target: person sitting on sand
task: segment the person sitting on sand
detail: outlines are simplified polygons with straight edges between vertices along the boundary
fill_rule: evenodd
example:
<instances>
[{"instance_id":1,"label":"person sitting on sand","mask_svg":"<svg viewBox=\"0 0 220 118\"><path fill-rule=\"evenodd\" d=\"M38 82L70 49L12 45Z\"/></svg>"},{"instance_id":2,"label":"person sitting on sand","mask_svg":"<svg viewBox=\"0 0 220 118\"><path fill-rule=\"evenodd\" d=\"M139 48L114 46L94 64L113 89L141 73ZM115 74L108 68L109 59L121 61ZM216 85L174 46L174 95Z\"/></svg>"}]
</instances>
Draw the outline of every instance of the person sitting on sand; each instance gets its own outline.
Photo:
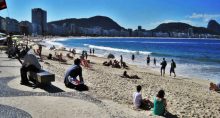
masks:
<instances>
[{"instance_id":1,"label":"person sitting on sand","mask_svg":"<svg viewBox=\"0 0 220 118\"><path fill-rule=\"evenodd\" d=\"M154 107L153 112L155 115L164 116L166 112L166 107L167 105L165 97L164 99L165 94L164 90L160 90L157 95L154 99Z\"/></svg>"},{"instance_id":2,"label":"person sitting on sand","mask_svg":"<svg viewBox=\"0 0 220 118\"><path fill-rule=\"evenodd\" d=\"M49 59L52 59L52 54L50 52L47 58Z\"/></svg>"},{"instance_id":3,"label":"person sitting on sand","mask_svg":"<svg viewBox=\"0 0 220 118\"><path fill-rule=\"evenodd\" d=\"M129 68L124 61L123 63L122 61L122 67L126 69L130 69Z\"/></svg>"},{"instance_id":4,"label":"person sitting on sand","mask_svg":"<svg viewBox=\"0 0 220 118\"><path fill-rule=\"evenodd\" d=\"M112 68L121 68L121 67L118 61L116 60L115 59L112 65Z\"/></svg>"},{"instance_id":5,"label":"person sitting on sand","mask_svg":"<svg viewBox=\"0 0 220 118\"><path fill-rule=\"evenodd\" d=\"M57 48L53 45L54 46L50 47L50 50L55 50Z\"/></svg>"},{"instance_id":6,"label":"person sitting on sand","mask_svg":"<svg viewBox=\"0 0 220 118\"><path fill-rule=\"evenodd\" d=\"M58 54L55 52L55 56L57 57L60 62L66 62L68 60L63 59L63 54L62 53Z\"/></svg>"},{"instance_id":7,"label":"person sitting on sand","mask_svg":"<svg viewBox=\"0 0 220 118\"><path fill-rule=\"evenodd\" d=\"M139 84L136 88L137 91L133 94L133 103L136 109L137 108L145 108L147 106L152 108L153 106L153 104L150 100L146 99L142 99L141 88L142 90L142 88Z\"/></svg>"},{"instance_id":8,"label":"person sitting on sand","mask_svg":"<svg viewBox=\"0 0 220 118\"><path fill-rule=\"evenodd\" d=\"M72 53L75 58L76 51L73 47L72 52Z\"/></svg>"},{"instance_id":9,"label":"person sitting on sand","mask_svg":"<svg viewBox=\"0 0 220 118\"><path fill-rule=\"evenodd\" d=\"M123 76L123 77L133 79L140 79L137 75L133 75L129 76L127 73L127 71L124 71Z\"/></svg>"},{"instance_id":10,"label":"person sitting on sand","mask_svg":"<svg viewBox=\"0 0 220 118\"><path fill-rule=\"evenodd\" d=\"M87 60L83 58L85 57L84 56L80 56L81 64L82 65L85 67L90 68L90 66Z\"/></svg>"},{"instance_id":11,"label":"person sitting on sand","mask_svg":"<svg viewBox=\"0 0 220 118\"><path fill-rule=\"evenodd\" d=\"M82 69L80 65L81 62L80 59L79 60L78 58L74 60L74 65L73 65L68 69L67 70L64 78L64 82L65 86L70 87L75 86L73 85L84 84L84 81L82 75ZM77 76L79 76L79 80L78 81Z\"/></svg>"},{"instance_id":12,"label":"person sitting on sand","mask_svg":"<svg viewBox=\"0 0 220 118\"><path fill-rule=\"evenodd\" d=\"M216 84L215 84L211 82L210 85L209 89L212 90L216 91L220 91L220 82Z\"/></svg>"}]
</instances>

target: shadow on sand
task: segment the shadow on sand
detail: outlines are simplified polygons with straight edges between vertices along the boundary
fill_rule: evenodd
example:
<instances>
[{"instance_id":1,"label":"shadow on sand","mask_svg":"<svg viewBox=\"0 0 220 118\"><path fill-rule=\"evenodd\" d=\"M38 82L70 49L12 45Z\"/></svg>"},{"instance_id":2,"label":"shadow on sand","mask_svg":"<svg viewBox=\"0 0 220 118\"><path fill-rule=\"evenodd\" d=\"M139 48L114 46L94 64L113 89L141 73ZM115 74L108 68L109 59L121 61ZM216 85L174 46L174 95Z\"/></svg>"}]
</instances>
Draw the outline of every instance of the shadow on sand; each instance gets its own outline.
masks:
<instances>
[{"instance_id":1,"label":"shadow on sand","mask_svg":"<svg viewBox=\"0 0 220 118\"><path fill-rule=\"evenodd\" d=\"M44 90L48 92L49 93L53 93L66 92L61 89L51 84L50 85L46 85L38 84L40 85L32 84L33 83L25 85L24 86L32 87L34 89L39 88Z\"/></svg>"},{"instance_id":2,"label":"shadow on sand","mask_svg":"<svg viewBox=\"0 0 220 118\"><path fill-rule=\"evenodd\" d=\"M166 118L178 118L177 115L174 115L169 112L165 112L167 113L163 116Z\"/></svg>"},{"instance_id":3,"label":"shadow on sand","mask_svg":"<svg viewBox=\"0 0 220 118\"><path fill-rule=\"evenodd\" d=\"M81 85L76 85L68 86L69 88L74 89L78 91L88 91L89 89L87 85L83 84Z\"/></svg>"}]
</instances>

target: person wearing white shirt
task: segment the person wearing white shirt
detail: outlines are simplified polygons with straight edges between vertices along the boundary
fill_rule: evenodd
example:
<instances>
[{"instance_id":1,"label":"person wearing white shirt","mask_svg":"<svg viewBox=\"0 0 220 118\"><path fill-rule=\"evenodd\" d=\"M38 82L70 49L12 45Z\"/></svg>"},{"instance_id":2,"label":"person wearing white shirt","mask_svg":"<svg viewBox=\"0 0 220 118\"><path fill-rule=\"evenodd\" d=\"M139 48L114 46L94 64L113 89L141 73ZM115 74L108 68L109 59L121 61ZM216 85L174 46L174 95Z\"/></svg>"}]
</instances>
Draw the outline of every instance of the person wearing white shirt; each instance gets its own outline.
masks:
<instances>
[{"instance_id":1,"label":"person wearing white shirt","mask_svg":"<svg viewBox=\"0 0 220 118\"><path fill-rule=\"evenodd\" d=\"M27 78L27 72L30 71L37 72L41 70L41 66L38 60L35 55L34 56L33 50L30 49L26 54L24 58L24 63L23 61L22 66L20 70L21 78L21 84L27 85L25 84L30 84Z\"/></svg>"},{"instance_id":2,"label":"person wearing white shirt","mask_svg":"<svg viewBox=\"0 0 220 118\"><path fill-rule=\"evenodd\" d=\"M133 94L133 103L136 109L137 108L147 108L145 107L149 108L152 108L153 106L153 104L150 100L146 99L142 99L141 90L142 88L139 84L136 89L138 90Z\"/></svg>"}]
</instances>

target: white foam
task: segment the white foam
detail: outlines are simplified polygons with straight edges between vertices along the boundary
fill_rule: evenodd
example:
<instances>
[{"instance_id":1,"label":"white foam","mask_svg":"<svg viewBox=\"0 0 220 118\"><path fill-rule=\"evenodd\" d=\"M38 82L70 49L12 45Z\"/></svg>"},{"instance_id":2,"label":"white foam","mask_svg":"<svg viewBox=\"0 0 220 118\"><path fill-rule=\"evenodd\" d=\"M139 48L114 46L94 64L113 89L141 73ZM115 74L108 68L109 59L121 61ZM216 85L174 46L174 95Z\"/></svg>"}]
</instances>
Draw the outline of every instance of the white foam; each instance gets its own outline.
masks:
<instances>
[{"instance_id":1,"label":"white foam","mask_svg":"<svg viewBox=\"0 0 220 118\"><path fill-rule=\"evenodd\" d=\"M64 47L65 46L61 43L56 42L52 41L48 41L48 40L44 42L47 44L49 45L47 46L54 46L52 45L60 47Z\"/></svg>"},{"instance_id":2,"label":"white foam","mask_svg":"<svg viewBox=\"0 0 220 118\"><path fill-rule=\"evenodd\" d=\"M129 53L142 54L146 55L151 54L151 52L143 51L136 51L125 49L116 48L101 46L92 45L88 44L84 44L84 46L86 46L90 48L93 48L102 50L113 51L120 52Z\"/></svg>"}]
</instances>

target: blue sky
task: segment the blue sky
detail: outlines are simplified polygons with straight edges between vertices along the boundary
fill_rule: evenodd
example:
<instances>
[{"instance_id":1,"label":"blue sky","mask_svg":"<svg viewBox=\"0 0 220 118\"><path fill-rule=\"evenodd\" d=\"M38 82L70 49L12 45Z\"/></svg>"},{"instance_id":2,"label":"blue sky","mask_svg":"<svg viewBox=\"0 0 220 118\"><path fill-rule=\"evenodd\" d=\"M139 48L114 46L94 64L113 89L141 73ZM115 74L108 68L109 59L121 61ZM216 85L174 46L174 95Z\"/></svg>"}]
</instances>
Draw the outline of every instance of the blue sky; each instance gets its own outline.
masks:
<instances>
[{"instance_id":1,"label":"blue sky","mask_svg":"<svg viewBox=\"0 0 220 118\"><path fill-rule=\"evenodd\" d=\"M4 17L9 16L18 20L19 21L26 20L31 21L31 8L41 8L47 11L47 16L48 22L67 18L86 18L98 15L107 16L111 18L123 27L136 29L139 24L146 29L150 29L154 28L161 23L168 22L183 22L188 23L192 25L206 27L209 20L214 19L220 22L220 0L6 0L8 7L8 12L5 10L0 11L0 16Z\"/></svg>"}]
</instances>

